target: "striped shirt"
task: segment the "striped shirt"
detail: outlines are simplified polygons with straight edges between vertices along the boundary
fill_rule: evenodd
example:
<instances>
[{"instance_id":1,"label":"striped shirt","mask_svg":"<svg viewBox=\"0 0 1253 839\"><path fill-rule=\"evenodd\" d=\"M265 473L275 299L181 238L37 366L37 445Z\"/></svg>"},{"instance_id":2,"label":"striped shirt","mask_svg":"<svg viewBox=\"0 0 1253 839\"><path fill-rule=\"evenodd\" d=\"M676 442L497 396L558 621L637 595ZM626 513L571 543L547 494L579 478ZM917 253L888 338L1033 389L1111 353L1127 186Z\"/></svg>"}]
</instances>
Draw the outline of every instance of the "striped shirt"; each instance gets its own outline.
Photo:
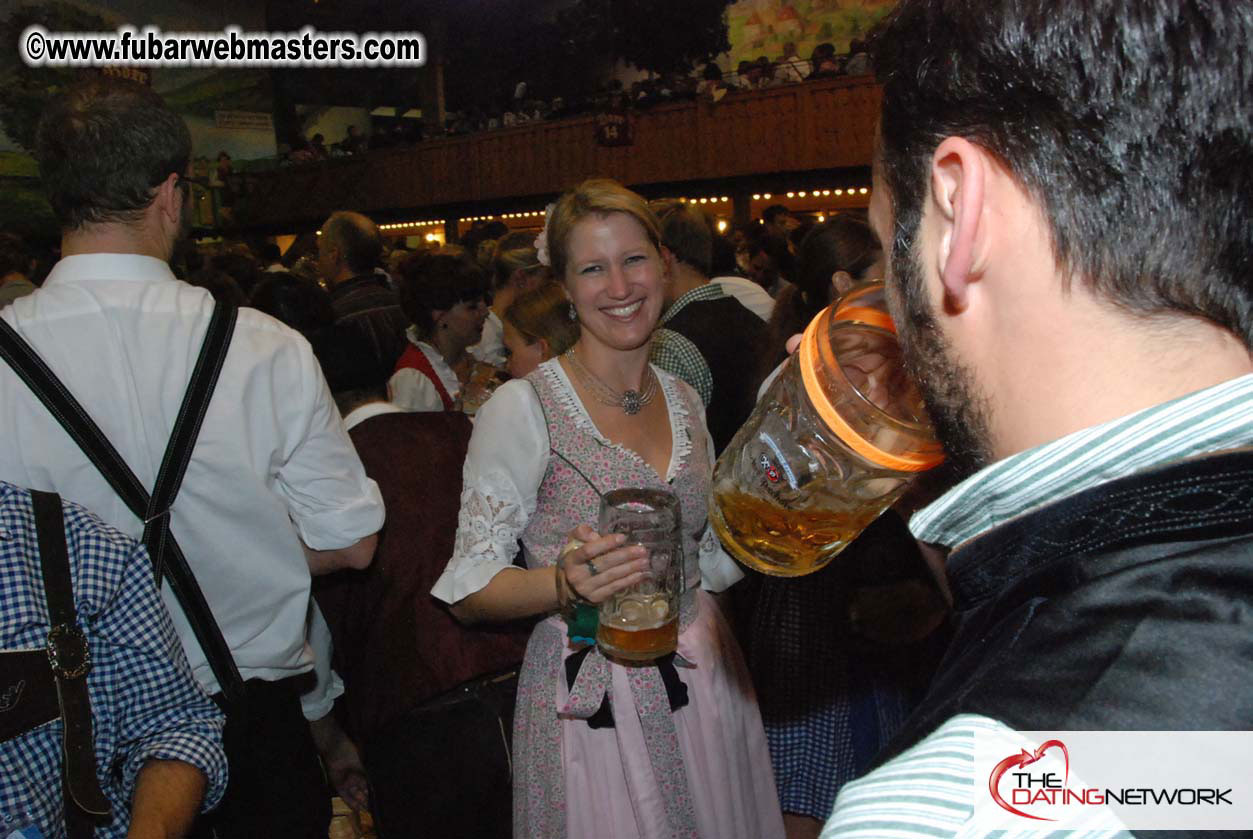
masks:
<instances>
[{"instance_id":1,"label":"striped shirt","mask_svg":"<svg viewBox=\"0 0 1253 839\"><path fill-rule=\"evenodd\" d=\"M1250 374L1070 435L1010 457L985 468L915 515L909 525L917 539L954 548L1031 510L1114 479L1188 457L1253 444L1253 378ZM1018 735L1000 722L976 715L959 715L949 719L926 738L886 764L842 789L821 839L902 839L906 837L1020 837L1048 835L1052 839L1086 839L1090 837L1128 837L1103 807L1098 812L1100 824L1062 831L1012 829L974 819L974 796L981 782L974 770L975 734L1005 740L1006 754L1013 753Z\"/></svg>"},{"instance_id":2,"label":"striped shirt","mask_svg":"<svg viewBox=\"0 0 1253 839\"><path fill-rule=\"evenodd\" d=\"M1253 444L1253 373L1073 434L1011 456L976 473L911 518L910 528L918 540L952 548L1035 508L1104 483L1172 461L1209 452Z\"/></svg>"},{"instance_id":3,"label":"striped shirt","mask_svg":"<svg viewBox=\"0 0 1253 839\"><path fill-rule=\"evenodd\" d=\"M997 722L977 715L963 714L952 718L906 752L861 779L843 786L833 814L820 839L913 839L932 836L941 839L1134 839L1109 808L1101 807L1067 818L1068 829L1060 830L1053 824L1036 829L1024 826L1022 818L996 808L984 808L978 821L974 817L974 795L987 786L987 774L976 777L976 737L991 752L1010 754L1038 745Z\"/></svg>"}]
</instances>

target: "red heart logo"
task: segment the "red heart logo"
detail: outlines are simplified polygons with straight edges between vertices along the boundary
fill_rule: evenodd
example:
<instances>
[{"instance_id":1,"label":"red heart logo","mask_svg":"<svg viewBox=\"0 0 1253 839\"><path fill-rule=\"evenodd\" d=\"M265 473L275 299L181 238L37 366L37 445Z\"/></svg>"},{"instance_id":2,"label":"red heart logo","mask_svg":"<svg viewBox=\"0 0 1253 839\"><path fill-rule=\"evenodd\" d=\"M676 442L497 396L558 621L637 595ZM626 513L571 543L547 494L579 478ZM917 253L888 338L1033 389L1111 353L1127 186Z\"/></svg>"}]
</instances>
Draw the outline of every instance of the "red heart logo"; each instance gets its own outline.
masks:
<instances>
[{"instance_id":1,"label":"red heart logo","mask_svg":"<svg viewBox=\"0 0 1253 839\"><path fill-rule=\"evenodd\" d=\"M1057 820L1033 815L1020 811L1004 800L999 791L999 782L1003 775L1012 768L1028 766L1040 760L1048 749L1055 747L1060 749L1065 761L1064 786L1068 784L1069 766L1068 750L1061 740L1050 740L1042 742L1033 754L1024 749L1019 754L1009 756L997 764L989 778L989 791L994 801L1001 807L1011 813L1025 818L1050 821Z\"/></svg>"}]
</instances>

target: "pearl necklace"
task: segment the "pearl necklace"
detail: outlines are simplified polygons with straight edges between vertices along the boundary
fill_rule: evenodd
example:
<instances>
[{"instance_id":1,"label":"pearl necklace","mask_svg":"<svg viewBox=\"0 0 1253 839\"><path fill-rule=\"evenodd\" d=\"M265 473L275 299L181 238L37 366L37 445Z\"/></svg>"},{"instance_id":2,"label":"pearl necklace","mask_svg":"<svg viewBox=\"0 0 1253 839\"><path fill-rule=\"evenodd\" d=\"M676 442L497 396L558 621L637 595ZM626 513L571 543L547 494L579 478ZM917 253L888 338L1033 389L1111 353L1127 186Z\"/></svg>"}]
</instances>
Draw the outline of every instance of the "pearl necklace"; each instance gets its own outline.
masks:
<instances>
[{"instance_id":1,"label":"pearl necklace","mask_svg":"<svg viewBox=\"0 0 1253 839\"><path fill-rule=\"evenodd\" d=\"M630 388L620 393L609 386L581 362L571 348L563 354L569 360L571 368L583 383L593 394L599 402L608 406L619 407L628 415L638 414L641 409L652 401L658 391L658 380L650 365L645 372L645 382L641 392Z\"/></svg>"}]
</instances>

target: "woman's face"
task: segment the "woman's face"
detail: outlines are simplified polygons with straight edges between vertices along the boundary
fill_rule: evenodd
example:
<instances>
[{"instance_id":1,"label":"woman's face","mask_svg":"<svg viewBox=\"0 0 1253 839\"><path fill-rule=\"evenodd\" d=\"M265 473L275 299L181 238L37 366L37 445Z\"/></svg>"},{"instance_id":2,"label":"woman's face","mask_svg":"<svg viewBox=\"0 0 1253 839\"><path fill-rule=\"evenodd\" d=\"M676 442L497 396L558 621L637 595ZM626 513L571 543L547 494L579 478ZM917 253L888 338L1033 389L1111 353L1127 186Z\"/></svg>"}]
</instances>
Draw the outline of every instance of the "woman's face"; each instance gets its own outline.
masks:
<instances>
[{"instance_id":1,"label":"woman's face","mask_svg":"<svg viewBox=\"0 0 1253 839\"><path fill-rule=\"evenodd\" d=\"M445 331L454 342L463 348L473 345L480 340L484 322L489 311L484 300L480 299L472 301L461 301L441 315L436 326L437 330Z\"/></svg>"},{"instance_id":2,"label":"woman's face","mask_svg":"<svg viewBox=\"0 0 1253 839\"><path fill-rule=\"evenodd\" d=\"M614 212L606 215L589 215L573 226L567 242L567 260L564 283L579 317L584 342L598 343L608 348L623 351L639 349L649 341L663 307L665 280L661 255L649 239L642 225L627 213Z\"/></svg>"},{"instance_id":3,"label":"woman's face","mask_svg":"<svg viewBox=\"0 0 1253 839\"><path fill-rule=\"evenodd\" d=\"M547 359L547 349L543 341L537 340L532 343L528 343L525 337L510 323L506 321L503 326L503 342L508 354L507 367L508 371L513 378L520 378L524 377L534 370L538 365Z\"/></svg>"}]
</instances>

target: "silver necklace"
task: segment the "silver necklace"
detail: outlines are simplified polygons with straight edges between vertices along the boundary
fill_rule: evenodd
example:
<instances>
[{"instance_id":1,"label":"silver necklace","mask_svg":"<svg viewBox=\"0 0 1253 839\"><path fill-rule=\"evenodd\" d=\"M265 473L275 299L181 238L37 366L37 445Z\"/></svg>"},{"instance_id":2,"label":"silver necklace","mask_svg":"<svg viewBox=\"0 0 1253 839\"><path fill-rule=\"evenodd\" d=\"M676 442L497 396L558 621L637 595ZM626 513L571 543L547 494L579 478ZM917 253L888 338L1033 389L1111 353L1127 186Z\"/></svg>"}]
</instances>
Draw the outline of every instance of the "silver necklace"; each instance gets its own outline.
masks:
<instances>
[{"instance_id":1,"label":"silver necklace","mask_svg":"<svg viewBox=\"0 0 1253 839\"><path fill-rule=\"evenodd\" d=\"M599 402L608 406L619 407L628 415L634 415L651 402L657 393L658 381L650 366L646 367L644 384L641 392L630 388L620 393L609 386L581 362L571 348L564 353L574 371Z\"/></svg>"}]
</instances>

